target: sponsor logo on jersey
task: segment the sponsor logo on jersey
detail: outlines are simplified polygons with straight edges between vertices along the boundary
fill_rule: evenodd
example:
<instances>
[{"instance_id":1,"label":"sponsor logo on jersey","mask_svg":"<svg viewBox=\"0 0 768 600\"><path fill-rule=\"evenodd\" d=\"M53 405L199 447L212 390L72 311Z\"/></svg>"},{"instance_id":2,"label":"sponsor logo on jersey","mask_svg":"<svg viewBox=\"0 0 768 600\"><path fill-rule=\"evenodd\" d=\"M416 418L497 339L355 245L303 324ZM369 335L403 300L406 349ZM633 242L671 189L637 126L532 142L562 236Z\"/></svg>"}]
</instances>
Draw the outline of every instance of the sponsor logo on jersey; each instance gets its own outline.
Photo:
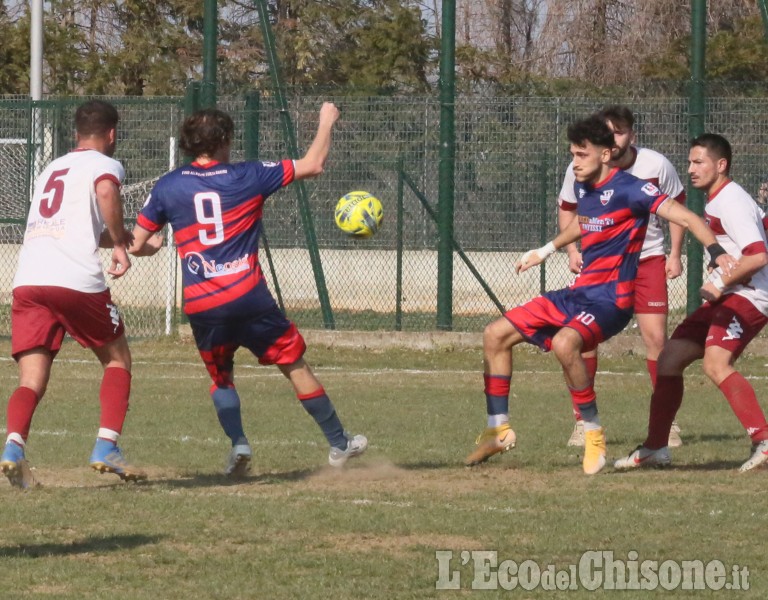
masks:
<instances>
[{"instance_id":1,"label":"sponsor logo on jersey","mask_svg":"<svg viewBox=\"0 0 768 600\"><path fill-rule=\"evenodd\" d=\"M610 190L606 190L600 194L600 201L603 206L607 205L611 198L615 190L611 189Z\"/></svg>"},{"instance_id":2,"label":"sponsor logo on jersey","mask_svg":"<svg viewBox=\"0 0 768 600\"><path fill-rule=\"evenodd\" d=\"M206 279L225 276L244 271L249 269L249 255L248 253L231 261L221 263L217 263L216 260L206 260L200 253L194 252L189 252L184 257L187 262L187 267L190 272L199 276L201 269L203 275Z\"/></svg>"},{"instance_id":3,"label":"sponsor logo on jersey","mask_svg":"<svg viewBox=\"0 0 768 600\"><path fill-rule=\"evenodd\" d=\"M580 188L579 191L579 198L583 198L586 194L586 190L584 188Z\"/></svg>"},{"instance_id":4,"label":"sponsor logo on jersey","mask_svg":"<svg viewBox=\"0 0 768 600\"><path fill-rule=\"evenodd\" d=\"M57 219L38 219L28 222L25 234L25 239L32 239L40 237L50 237L58 239L64 237L66 230L66 218L59 218Z\"/></svg>"},{"instance_id":5,"label":"sponsor logo on jersey","mask_svg":"<svg viewBox=\"0 0 768 600\"><path fill-rule=\"evenodd\" d=\"M270 168L278 166L279 163L274 162L270 161L262 161L262 166Z\"/></svg>"},{"instance_id":6,"label":"sponsor logo on jersey","mask_svg":"<svg viewBox=\"0 0 768 600\"><path fill-rule=\"evenodd\" d=\"M605 218L592 217L581 215L578 218L582 231L589 232L602 232L604 227L614 226L615 222L614 219L609 217Z\"/></svg>"},{"instance_id":7,"label":"sponsor logo on jersey","mask_svg":"<svg viewBox=\"0 0 768 600\"><path fill-rule=\"evenodd\" d=\"M651 182L647 182L641 189L646 195L653 196L659 195L661 193L659 189Z\"/></svg>"}]
</instances>

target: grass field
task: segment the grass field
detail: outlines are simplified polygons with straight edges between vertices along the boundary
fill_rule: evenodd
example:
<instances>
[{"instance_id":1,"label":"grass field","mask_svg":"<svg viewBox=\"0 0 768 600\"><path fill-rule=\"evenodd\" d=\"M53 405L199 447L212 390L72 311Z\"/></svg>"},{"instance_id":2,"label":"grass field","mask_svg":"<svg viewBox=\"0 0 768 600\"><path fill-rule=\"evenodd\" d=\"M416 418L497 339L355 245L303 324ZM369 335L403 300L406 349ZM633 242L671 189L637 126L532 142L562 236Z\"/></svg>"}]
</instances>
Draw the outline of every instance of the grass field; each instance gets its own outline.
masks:
<instances>
[{"instance_id":1,"label":"grass field","mask_svg":"<svg viewBox=\"0 0 768 600\"><path fill-rule=\"evenodd\" d=\"M693 368L687 382L687 394L679 419L686 445L673 453L673 469L616 474L610 466L594 478L582 475L579 454L564 445L572 426L569 403L555 359L527 349L517 351L511 408L519 448L480 467L465 470L461 463L484 424L480 350L359 350L315 347L307 354L349 429L369 436L369 452L339 473L327 466L325 441L275 368L259 367L248 354L238 354L237 383L244 402L244 421L256 455L250 478L235 484L220 475L229 442L221 434L207 391L210 384L191 341L135 341L132 403L122 443L128 458L148 469L151 481L136 486L90 471L87 462L98 422L99 366L73 342L65 345L54 368L49 392L37 413L26 453L42 486L22 493L0 480L3 525L0 547L3 598L303 599L307 598L352 599L548 597L554 593L543 589L482 591L471 589L478 572L472 561L462 564L463 552L497 550L498 560L531 561L568 570L586 551L609 550L621 559L722 561L730 578L732 565L749 568L749 591L731 591L731 597L768 598L768 567L765 550L767 470L740 475L736 469L748 455L749 443L720 393ZM597 396L612 458L628 452L644 438L649 390L643 359L636 356L602 357ZM741 369L753 379L760 398L766 398L765 357L745 356ZM460 590L438 590L438 551L453 552L445 574ZM553 592L572 599L617 593L623 598L647 597L648 591L590 591ZM4 358L0 372L6 395L16 384L15 364ZM676 590L671 597L710 596L724 592ZM1 342L0 356L9 356L8 342Z\"/></svg>"}]
</instances>

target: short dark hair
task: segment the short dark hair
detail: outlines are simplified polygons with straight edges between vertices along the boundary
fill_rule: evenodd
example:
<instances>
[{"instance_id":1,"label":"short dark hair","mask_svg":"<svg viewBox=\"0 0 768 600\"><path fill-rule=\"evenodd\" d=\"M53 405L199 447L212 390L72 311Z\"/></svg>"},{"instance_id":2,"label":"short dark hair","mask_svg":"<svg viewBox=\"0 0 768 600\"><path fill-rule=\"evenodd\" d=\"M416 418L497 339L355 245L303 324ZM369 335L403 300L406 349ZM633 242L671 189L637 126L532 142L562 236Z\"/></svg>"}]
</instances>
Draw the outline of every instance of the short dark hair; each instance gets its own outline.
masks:
<instances>
[{"instance_id":1,"label":"short dark hair","mask_svg":"<svg viewBox=\"0 0 768 600\"><path fill-rule=\"evenodd\" d=\"M119 115L117 110L111 103L100 100L91 100L84 103L77 108L75 115L75 129L80 136L105 135L109 130L116 128L119 120Z\"/></svg>"},{"instance_id":2,"label":"short dark hair","mask_svg":"<svg viewBox=\"0 0 768 600\"><path fill-rule=\"evenodd\" d=\"M603 107L598 114L606 120L614 124L621 124L626 126L630 129L634 129L635 119L634 114L627 106L615 104Z\"/></svg>"},{"instance_id":3,"label":"short dark hair","mask_svg":"<svg viewBox=\"0 0 768 600\"><path fill-rule=\"evenodd\" d=\"M208 108L200 110L185 119L181 126L179 146L187 154L195 157L203 155L212 156L221 148L231 143L234 131L234 123L229 115L217 109Z\"/></svg>"},{"instance_id":4,"label":"short dark hair","mask_svg":"<svg viewBox=\"0 0 768 600\"><path fill-rule=\"evenodd\" d=\"M588 117L570 124L567 130L567 137L570 142L579 146L583 146L588 141L594 145L612 149L615 143L613 133L608 126L605 120L598 114L593 114Z\"/></svg>"},{"instance_id":5,"label":"short dark hair","mask_svg":"<svg viewBox=\"0 0 768 600\"><path fill-rule=\"evenodd\" d=\"M708 153L717 160L725 159L727 164L726 169L726 175L728 175L730 170L732 159L732 149L730 144L726 138L718 134L710 133L704 133L693 139L690 144L690 148L698 147L702 147L706 149Z\"/></svg>"}]
</instances>

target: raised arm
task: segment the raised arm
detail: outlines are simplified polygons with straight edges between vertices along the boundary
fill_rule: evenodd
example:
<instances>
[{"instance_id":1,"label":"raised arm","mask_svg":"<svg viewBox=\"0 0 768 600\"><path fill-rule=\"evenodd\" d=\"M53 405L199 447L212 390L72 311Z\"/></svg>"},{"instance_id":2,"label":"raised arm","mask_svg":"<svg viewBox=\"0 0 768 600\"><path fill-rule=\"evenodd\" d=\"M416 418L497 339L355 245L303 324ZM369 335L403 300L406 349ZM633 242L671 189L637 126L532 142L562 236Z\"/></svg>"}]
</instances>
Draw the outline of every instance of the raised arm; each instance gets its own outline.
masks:
<instances>
[{"instance_id":1,"label":"raised arm","mask_svg":"<svg viewBox=\"0 0 768 600\"><path fill-rule=\"evenodd\" d=\"M329 153L333 127L339 117L339 110L332 102L324 102L320 110L317 132L313 141L306 153L301 159L295 161L295 180L318 176L322 173Z\"/></svg>"},{"instance_id":2,"label":"raised arm","mask_svg":"<svg viewBox=\"0 0 768 600\"><path fill-rule=\"evenodd\" d=\"M106 226L106 235L101 235L100 244L104 247L112 247L111 263L106 272L114 278L118 278L125 274L131 266L127 251L127 246L130 240L130 234L126 231L124 226L123 209L118 185L112 179L103 179L97 182L95 190L98 207Z\"/></svg>"},{"instance_id":3,"label":"raised arm","mask_svg":"<svg viewBox=\"0 0 768 600\"><path fill-rule=\"evenodd\" d=\"M718 266L722 268L725 275L730 275L733 268L738 265L738 260L727 254L717 242L716 238L703 219L687 208L670 198L665 201L658 209L657 215L690 231L692 235L704 245L712 258L712 266Z\"/></svg>"}]
</instances>

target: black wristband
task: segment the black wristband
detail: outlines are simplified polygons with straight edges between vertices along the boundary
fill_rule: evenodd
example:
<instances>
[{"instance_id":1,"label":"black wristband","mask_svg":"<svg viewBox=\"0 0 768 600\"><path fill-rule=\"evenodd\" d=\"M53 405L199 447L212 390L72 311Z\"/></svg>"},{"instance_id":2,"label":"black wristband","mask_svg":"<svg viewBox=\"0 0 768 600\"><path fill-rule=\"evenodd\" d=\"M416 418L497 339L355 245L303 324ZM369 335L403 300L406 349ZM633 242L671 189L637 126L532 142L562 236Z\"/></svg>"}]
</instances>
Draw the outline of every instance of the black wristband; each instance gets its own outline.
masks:
<instances>
[{"instance_id":1,"label":"black wristband","mask_svg":"<svg viewBox=\"0 0 768 600\"><path fill-rule=\"evenodd\" d=\"M718 266L716 262L717 258L722 255L727 254L726 250L718 243L715 243L710 245L706 248L710 256L709 267L714 268Z\"/></svg>"}]
</instances>

